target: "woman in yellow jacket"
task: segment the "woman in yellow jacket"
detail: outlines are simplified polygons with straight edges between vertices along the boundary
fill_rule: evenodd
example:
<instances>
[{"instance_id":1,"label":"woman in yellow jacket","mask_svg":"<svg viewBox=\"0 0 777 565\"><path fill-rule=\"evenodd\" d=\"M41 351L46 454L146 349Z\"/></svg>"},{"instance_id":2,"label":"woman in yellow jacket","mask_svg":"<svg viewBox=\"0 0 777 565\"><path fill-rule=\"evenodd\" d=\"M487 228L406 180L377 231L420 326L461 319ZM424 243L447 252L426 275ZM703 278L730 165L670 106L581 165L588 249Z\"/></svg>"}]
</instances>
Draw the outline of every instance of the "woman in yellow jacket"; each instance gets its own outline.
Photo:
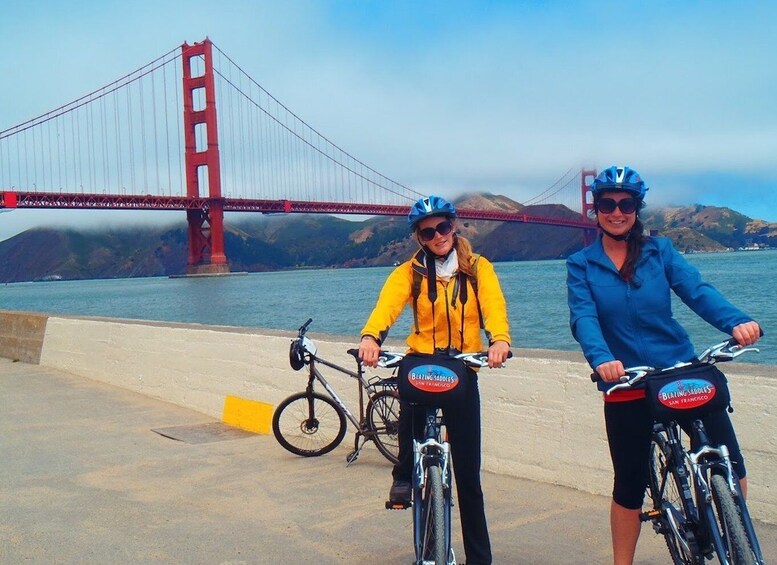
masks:
<instances>
[{"instance_id":1,"label":"woman in yellow jacket","mask_svg":"<svg viewBox=\"0 0 777 565\"><path fill-rule=\"evenodd\" d=\"M361 359L368 366L376 367L381 344L406 305L413 307L414 323L406 342L413 353L450 353L484 351L481 326L489 341L489 367L501 366L509 354L510 342L506 303L493 267L488 260L473 253L469 242L456 234L456 211L454 205L441 197L432 195L418 200L409 212L408 220L421 248L413 258L399 266L391 273L363 330L359 350ZM490 564L492 560L480 479L481 449L480 402L476 372L468 370L469 385L467 397L460 406L446 410L444 415L451 449L459 503L465 552L468 564ZM399 423L399 462L393 469L393 482L389 496L392 501L409 501L411 495L412 455L412 437L422 435L423 415L411 416L413 409L401 403Z\"/></svg>"}]
</instances>

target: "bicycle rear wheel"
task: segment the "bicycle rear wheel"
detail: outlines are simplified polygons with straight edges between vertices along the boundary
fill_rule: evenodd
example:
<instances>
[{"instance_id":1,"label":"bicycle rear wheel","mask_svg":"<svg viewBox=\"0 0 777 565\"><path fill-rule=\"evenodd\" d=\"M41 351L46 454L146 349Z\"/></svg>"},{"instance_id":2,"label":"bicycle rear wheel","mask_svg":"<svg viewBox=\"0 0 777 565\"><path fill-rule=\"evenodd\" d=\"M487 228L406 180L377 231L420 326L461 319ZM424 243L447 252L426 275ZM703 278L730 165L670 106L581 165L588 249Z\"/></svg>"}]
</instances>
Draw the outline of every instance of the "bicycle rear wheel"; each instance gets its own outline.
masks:
<instances>
[{"instance_id":1,"label":"bicycle rear wheel","mask_svg":"<svg viewBox=\"0 0 777 565\"><path fill-rule=\"evenodd\" d=\"M731 565L753 565L757 563L747 535L743 519L737 504L725 478L717 474L712 474L710 481L710 488L714 503L715 521L711 523L711 527L718 526L721 535L726 557Z\"/></svg>"},{"instance_id":2,"label":"bicycle rear wheel","mask_svg":"<svg viewBox=\"0 0 777 565\"><path fill-rule=\"evenodd\" d=\"M432 463L427 468L427 479L422 495L414 501L414 510L416 558L416 565L433 563L435 565L447 565L450 541L449 526L450 522L446 518L446 508L442 482L442 471L438 463Z\"/></svg>"},{"instance_id":3,"label":"bicycle rear wheel","mask_svg":"<svg viewBox=\"0 0 777 565\"><path fill-rule=\"evenodd\" d=\"M665 432L655 432L651 441L649 459L649 490L654 510L658 512L658 517L653 518L656 531L663 535L674 565L699 565L704 563L704 557L699 550L695 537L691 529L691 512L688 502L681 493L690 492L688 469L684 461L675 461Z\"/></svg>"},{"instance_id":4,"label":"bicycle rear wheel","mask_svg":"<svg viewBox=\"0 0 777 565\"><path fill-rule=\"evenodd\" d=\"M382 390L371 396L368 403L366 416L369 429L374 432L372 438L378 450L393 464L398 464L399 443L398 436L399 398L391 390Z\"/></svg>"},{"instance_id":5,"label":"bicycle rear wheel","mask_svg":"<svg viewBox=\"0 0 777 565\"><path fill-rule=\"evenodd\" d=\"M340 444L346 433L346 420L342 410L329 398L318 393L301 392L287 398L279 404L273 416L272 427L275 437L281 446L294 454L307 457L323 455L331 451Z\"/></svg>"}]
</instances>

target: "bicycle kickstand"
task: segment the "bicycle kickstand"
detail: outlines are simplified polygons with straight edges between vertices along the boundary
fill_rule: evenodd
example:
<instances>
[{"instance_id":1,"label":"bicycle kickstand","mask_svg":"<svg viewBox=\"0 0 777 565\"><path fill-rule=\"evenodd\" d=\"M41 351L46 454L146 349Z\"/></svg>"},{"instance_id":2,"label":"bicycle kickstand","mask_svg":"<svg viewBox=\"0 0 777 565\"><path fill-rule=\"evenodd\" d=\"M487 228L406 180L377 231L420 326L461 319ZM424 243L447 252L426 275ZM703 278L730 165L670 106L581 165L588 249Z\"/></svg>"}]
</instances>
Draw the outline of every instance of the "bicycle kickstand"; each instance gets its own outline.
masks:
<instances>
[{"instance_id":1,"label":"bicycle kickstand","mask_svg":"<svg viewBox=\"0 0 777 565\"><path fill-rule=\"evenodd\" d=\"M346 457L346 468L357 459L367 440L361 433L357 432L355 435L354 444L354 449ZM362 438L361 445L359 439Z\"/></svg>"}]
</instances>

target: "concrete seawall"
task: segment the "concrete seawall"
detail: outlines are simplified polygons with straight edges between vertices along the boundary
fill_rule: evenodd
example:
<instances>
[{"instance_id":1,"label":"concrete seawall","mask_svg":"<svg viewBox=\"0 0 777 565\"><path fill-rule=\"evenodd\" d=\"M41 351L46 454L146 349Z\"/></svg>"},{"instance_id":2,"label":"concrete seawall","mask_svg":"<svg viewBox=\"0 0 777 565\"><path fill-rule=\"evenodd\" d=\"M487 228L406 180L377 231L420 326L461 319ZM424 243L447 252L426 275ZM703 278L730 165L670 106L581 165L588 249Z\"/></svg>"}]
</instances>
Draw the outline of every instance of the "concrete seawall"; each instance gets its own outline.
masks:
<instances>
[{"instance_id":1,"label":"concrete seawall","mask_svg":"<svg viewBox=\"0 0 777 565\"><path fill-rule=\"evenodd\" d=\"M0 311L0 356L39 364L97 380L222 418L227 396L274 406L291 393L304 389L305 375L288 367L288 348L293 332L110 319L56 316ZM480 386L482 395L484 468L489 471L557 484L606 495L611 487L611 469L604 431L601 399L589 380L590 370L579 353L540 350L514 349L515 358L503 369L481 371ZM736 410L732 416L747 462L749 473L749 503L754 517L777 524L777 383L777 366L736 363L725 366ZM340 337L313 333L309 336L317 343L321 357L352 369L353 361L344 351L355 344ZM357 388L352 379L330 370L323 372L349 405L355 406ZM401 350L401 341L388 345Z\"/></svg>"},{"instance_id":2,"label":"concrete seawall","mask_svg":"<svg viewBox=\"0 0 777 565\"><path fill-rule=\"evenodd\" d=\"M39 363L47 320L47 316L35 313L0 311L0 356L11 359L35 364Z\"/></svg>"}]
</instances>

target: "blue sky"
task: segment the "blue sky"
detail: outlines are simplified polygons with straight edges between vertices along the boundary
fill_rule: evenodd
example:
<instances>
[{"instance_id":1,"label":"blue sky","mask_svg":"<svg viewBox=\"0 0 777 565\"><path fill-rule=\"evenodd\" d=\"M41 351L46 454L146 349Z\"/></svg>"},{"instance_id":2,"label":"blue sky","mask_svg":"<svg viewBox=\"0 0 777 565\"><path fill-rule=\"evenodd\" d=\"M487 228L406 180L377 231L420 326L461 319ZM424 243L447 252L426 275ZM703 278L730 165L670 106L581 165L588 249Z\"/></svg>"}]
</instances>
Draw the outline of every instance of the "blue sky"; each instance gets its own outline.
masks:
<instances>
[{"instance_id":1,"label":"blue sky","mask_svg":"<svg viewBox=\"0 0 777 565\"><path fill-rule=\"evenodd\" d=\"M731 207L752 217L777 222L777 65L774 60L777 31L777 4L745 1L557 2L353 1L99 1L65 2L5 0L0 25L0 130L38 115L104 85L183 43L209 38L279 100L331 140L387 176L421 191L452 195L479 189L524 200L544 190L570 168L628 164L638 169L650 186L648 205L701 203ZM0 240L34 224L138 221L136 215L18 211L0 215Z\"/></svg>"}]
</instances>

